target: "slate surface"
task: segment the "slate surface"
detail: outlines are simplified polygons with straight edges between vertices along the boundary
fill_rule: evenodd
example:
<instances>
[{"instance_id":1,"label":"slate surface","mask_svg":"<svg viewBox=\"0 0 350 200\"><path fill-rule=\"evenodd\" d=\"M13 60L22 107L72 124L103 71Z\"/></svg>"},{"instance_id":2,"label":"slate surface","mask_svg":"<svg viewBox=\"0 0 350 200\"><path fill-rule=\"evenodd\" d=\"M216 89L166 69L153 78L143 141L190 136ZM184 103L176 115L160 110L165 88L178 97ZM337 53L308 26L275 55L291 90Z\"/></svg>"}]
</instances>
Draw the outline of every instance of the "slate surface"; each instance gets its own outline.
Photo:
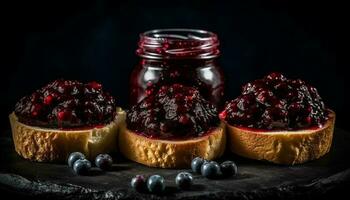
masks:
<instances>
[{"instance_id":1,"label":"slate surface","mask_svg":"<svg viewBox=\"0 0 350 200\"><path fill-rule=\"evenodd\" d=\"M350 164L347 160L350 153L350 133L340 129L336 129L331 151L321 159L300 165L292 166L284 166L246 159L234 155L226 154L221 160L230 159L236 161L240 172L237 177L219 180L209 180L194 174L195 184L190 191L180 191L175 187L174 180L177 173L181 171L189 171L189 169L178 170L149 168L133 162L128 161L116 155L116 161L111 172L104 172L94 169L90 176L77 176L64 164L33 163L19 157L14 151L11 138L0 138L0 153L1 157L0 176L0 190L24 197L31 197L49 199L153 199L269 199L281 198L292 199L328 197L332 194L347 190L350 179ZM166 191L163 195L155 195L135 192L129 187L130 179L137 174L159 174L165 177L167 186Z\"/></svg>"}]
</instances>

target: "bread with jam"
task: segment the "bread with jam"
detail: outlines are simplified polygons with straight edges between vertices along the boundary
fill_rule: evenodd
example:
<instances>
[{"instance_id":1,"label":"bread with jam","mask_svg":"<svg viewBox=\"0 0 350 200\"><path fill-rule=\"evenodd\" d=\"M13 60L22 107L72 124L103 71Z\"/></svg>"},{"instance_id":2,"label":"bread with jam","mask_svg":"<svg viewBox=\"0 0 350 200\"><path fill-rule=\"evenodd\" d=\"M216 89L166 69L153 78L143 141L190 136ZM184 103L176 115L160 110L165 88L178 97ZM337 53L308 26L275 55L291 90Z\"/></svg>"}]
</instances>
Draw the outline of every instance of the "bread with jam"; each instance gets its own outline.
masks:
<instances>
[{"instance_id":1,"label":"bread with jam","mask_svg":"<svg viewBox=\"0 0 350 200\"><path fill-rule=\"evenodd\" d=\"M102 90L101 84L94 82L84 84L80 82L71 80L55 80L44 87L37 90L30 95L24 97L16 104L14 112L9 117L11 125L14 144L16 152L24 158L34 161L45 162L59 162L66 161L68 155L72 152L78 151L83 153L89 158L93 158L100 153L107 153L116 150L117 141L118 125L121 118L117 116L122 113L121 109L116 107L115 99L110 95Z\"/></svg>"},{"instance_id":2,"label":"bread with jam","mask_svg":"<svg viewBox=\"0 0 350 200\"><path fill-rule=\"evenodd\" d=\"M235 99L227 102L225 107L219 116L227 125L228 143L230 150L235 153L244 157L260 160L264 160L280 164L297 164L317 159L329 152L332 142L335 120L335 113L331 110L326 108L323 101L316 88L299 79L288 79L280 73L274 72L262 78L249 83L243 86L241 95Z\"/></svg>"},{"instance_id":3,"label":"bread with jam","mask_svg":"<svg viewBox=\"0 0 350 200\"><path fill-rule=\"evenodd\" d=\"M149 94L147 97L127 111L126 119L126 123L121 129L119 136L119 147L122 154L129 159L148 166L166 168L179 168L188 167L192 159L198 156L207 159L213 159L217 158L223 154L226 143L225 126L220 122L216 108L208 101L204 99L196 88L186 86L178 84L168 85L162 86L159 90Z\"/></svg>"}]
</instances>

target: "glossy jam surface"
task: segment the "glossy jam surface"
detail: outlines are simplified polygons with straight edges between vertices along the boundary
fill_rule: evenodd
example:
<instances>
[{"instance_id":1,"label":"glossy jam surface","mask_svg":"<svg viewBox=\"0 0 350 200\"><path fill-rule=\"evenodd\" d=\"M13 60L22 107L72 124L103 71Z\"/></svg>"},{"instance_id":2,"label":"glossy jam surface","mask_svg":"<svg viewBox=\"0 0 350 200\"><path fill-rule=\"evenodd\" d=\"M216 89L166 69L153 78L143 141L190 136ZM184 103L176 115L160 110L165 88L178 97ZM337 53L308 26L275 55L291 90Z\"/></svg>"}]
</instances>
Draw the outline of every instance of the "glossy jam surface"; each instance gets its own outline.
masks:
<instances>
[{"instance_id":1,"label":"glossy jam surface","mask_svg":"<svg viewBox=\"0 0 350 200\"><path fill-rule=\"evenodd\" d=\"M55 80L32 94L24 97L15 105L15 113L19 120L21 122L28 125L51 128L65 129L69 130L82 129L89 127L99 127L102 125L110 123L114 119L116 112L116 107L114 98L110 95L102 90L102 85L96 82L91 82L86 84L73 80Z\"/></svg>"},{"instance_id":2,"label":"glossy jam surface","mask_svg":"<svg viewBox=\"0 0 350 200\"><path fill-rule=\"evenodd\" d=\"M220 118L226 121L231 125L255 129L266 130L295 130L308 128L321 127L327 119L328 113L321 98L318 93L316 88L299 79L288 79L280 73L274 72L261 79L248 83L242 87L242 92L239 97L226 103L225 108L219 115Z\"/></svg>"},{"instance_id":3,"label":"glossy jam surface","mask_svg":"<svg viewBox=\"0 0 350 200\"><path fill-rule=\"evenodd\" d=\"M130 78L130 103L133 105L139 102L154 90L158 90L163 85L168 85L177 83L189 86L194 86L198 88L205 99L209 100L216 105L220 105L224 92L224 79L223 73L216 60L220 53L218 48L219 42L216 34L210 32L197 30L169 29L167 30L156 30L143 33L140 37L139 47L136 52L141 58L140 62L134 69Z\"/></svg>"},{"instance_id":4,"label":"glossy jam surface","mask_svg":"<svg viewBox=\"0 0 350 200\"><path fill-rule=\"evenodd\" d=\"M169 86L163 86L157 91L150 94L139 103L131 108L127 113L127 128L137 133L150 138L165 139L179 139L203 136L213 128L218 126L220 120L217 116L217 111L215 106L201 96L198 90L192 87L189 87L178 84L174 84Z\"/></svg>"}]
</instances>

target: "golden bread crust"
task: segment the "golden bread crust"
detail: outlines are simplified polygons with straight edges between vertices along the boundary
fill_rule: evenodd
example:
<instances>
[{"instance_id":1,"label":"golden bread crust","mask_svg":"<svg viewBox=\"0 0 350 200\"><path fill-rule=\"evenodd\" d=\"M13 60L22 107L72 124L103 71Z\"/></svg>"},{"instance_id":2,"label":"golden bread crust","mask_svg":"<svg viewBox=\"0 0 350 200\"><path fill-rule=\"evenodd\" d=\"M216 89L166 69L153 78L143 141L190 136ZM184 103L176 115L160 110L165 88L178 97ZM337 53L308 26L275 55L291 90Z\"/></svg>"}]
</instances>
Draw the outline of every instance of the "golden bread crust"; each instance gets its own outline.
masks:
<instances>
[{"instance_id":1,"label":"golden bread crust","mask_svg":"<svg viewBox=\"0 0 350 200\"><path fill-rule=\"evenodd\" d=\"M323 127L319 129L310 129L294 131L278 131L262 132L239 128L227 124L228 145L231 151L241 156L253 159L270 161L274 163L291 165L298 164L317 159L329 152L332 142L335 120L335 113L331 110L330 113L329 118Z\"/></svg>"},{"instance_id":2,"label":"golden bread crust","mask_svg":"<svg viewBox=\"0 0 350 200\"><path fill-rule=\"evenodd\" d=\"M24 158L32 161L45 162L61 162L65 161L70 153L76 151L81 152L89 158L93 158L100 153L105 153L116 150L117 136L119 125L118 126L120 120L116 116L116 120L101 128L96 128L84 130L68 130L50 129L31 126L19 122L17 117L13 112L9 116L12 132L12 136L16 152ZM119 108L118 113L123 112Z\"/></svg>"},{"instance_id":3,"label":"golden bread crust","mask_svg":"<svg viewBox=\"0 0 350 200\"><path fill-rule=\"evenodd\" d=\"M129 159L142 164L153 167L168 168L189 168L192 159L198 156L207 159L214 159L220 157L224 152L226 144L225 124L221 124L210 133L208 135L201 137L187 140L179 141L152 139L139 135L128 129L127 129L125 125L121 127L121 129L118 140L120 152Z\"/></svg>"}]
</instances>

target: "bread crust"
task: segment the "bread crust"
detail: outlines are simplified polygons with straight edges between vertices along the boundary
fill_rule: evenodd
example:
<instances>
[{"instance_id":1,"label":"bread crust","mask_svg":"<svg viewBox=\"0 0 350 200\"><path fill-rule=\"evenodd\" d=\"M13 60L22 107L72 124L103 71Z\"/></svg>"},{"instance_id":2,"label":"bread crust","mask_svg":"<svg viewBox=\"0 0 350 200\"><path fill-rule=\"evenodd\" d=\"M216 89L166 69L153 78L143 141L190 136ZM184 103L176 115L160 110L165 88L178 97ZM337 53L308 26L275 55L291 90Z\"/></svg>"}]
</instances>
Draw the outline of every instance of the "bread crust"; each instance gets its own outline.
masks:
<instances>
[{"instance_id":1,"label":"bread crust","mask_svg":"<svg viewBox=\"0 0 350 200\"><path fill-rule=\"evenodd\" d=\"M228 145L231 151L232 152L244 157L259 160L264 160L279 164L294 165L317 159L329 152L332 142L335 120L335 113L330 110L329 118L323 127L318 129L309 129L294 131L279 131L261 132L248 129L244 129L227 124Z\"/></svg>"},{"instance_id":2,"label":"bread crust","mask_svg":"<svg viewBox=\"0 0 350 200\"><path fill-rule=\"evenodd\" d=\"M198 156L207 159L214 159L219 157L224 153L226 142L225 125L222 123L210 133L202 137L187 140L179 141L152 139L142 136L126 128L127 127L122 125L118 140L120 152L129 159L134 161L151 167L168 168L189 168L192 159Z\"/></svg>"},{"instance_id":3,"label":"bread crust","mask_svg":"<svg viewBox=\"0 0 350 200\"><path fill-rule=\"evenodd\" d=\"M69 154L76 151L81 152L89 158L92 159L99 153L106 153L117 149L116 145L117 143L118 124L120 124L118 117L118 114L115 120L109 124L101 128L95 128L83 130L64 130L43 128L27 125L20 122L14 112L9 115L12 132L12 136L16 152L24 158L32 161L45 162L65 162ZM119 108L117 113L123 112Z\"/></svg>"}]
</instances>

